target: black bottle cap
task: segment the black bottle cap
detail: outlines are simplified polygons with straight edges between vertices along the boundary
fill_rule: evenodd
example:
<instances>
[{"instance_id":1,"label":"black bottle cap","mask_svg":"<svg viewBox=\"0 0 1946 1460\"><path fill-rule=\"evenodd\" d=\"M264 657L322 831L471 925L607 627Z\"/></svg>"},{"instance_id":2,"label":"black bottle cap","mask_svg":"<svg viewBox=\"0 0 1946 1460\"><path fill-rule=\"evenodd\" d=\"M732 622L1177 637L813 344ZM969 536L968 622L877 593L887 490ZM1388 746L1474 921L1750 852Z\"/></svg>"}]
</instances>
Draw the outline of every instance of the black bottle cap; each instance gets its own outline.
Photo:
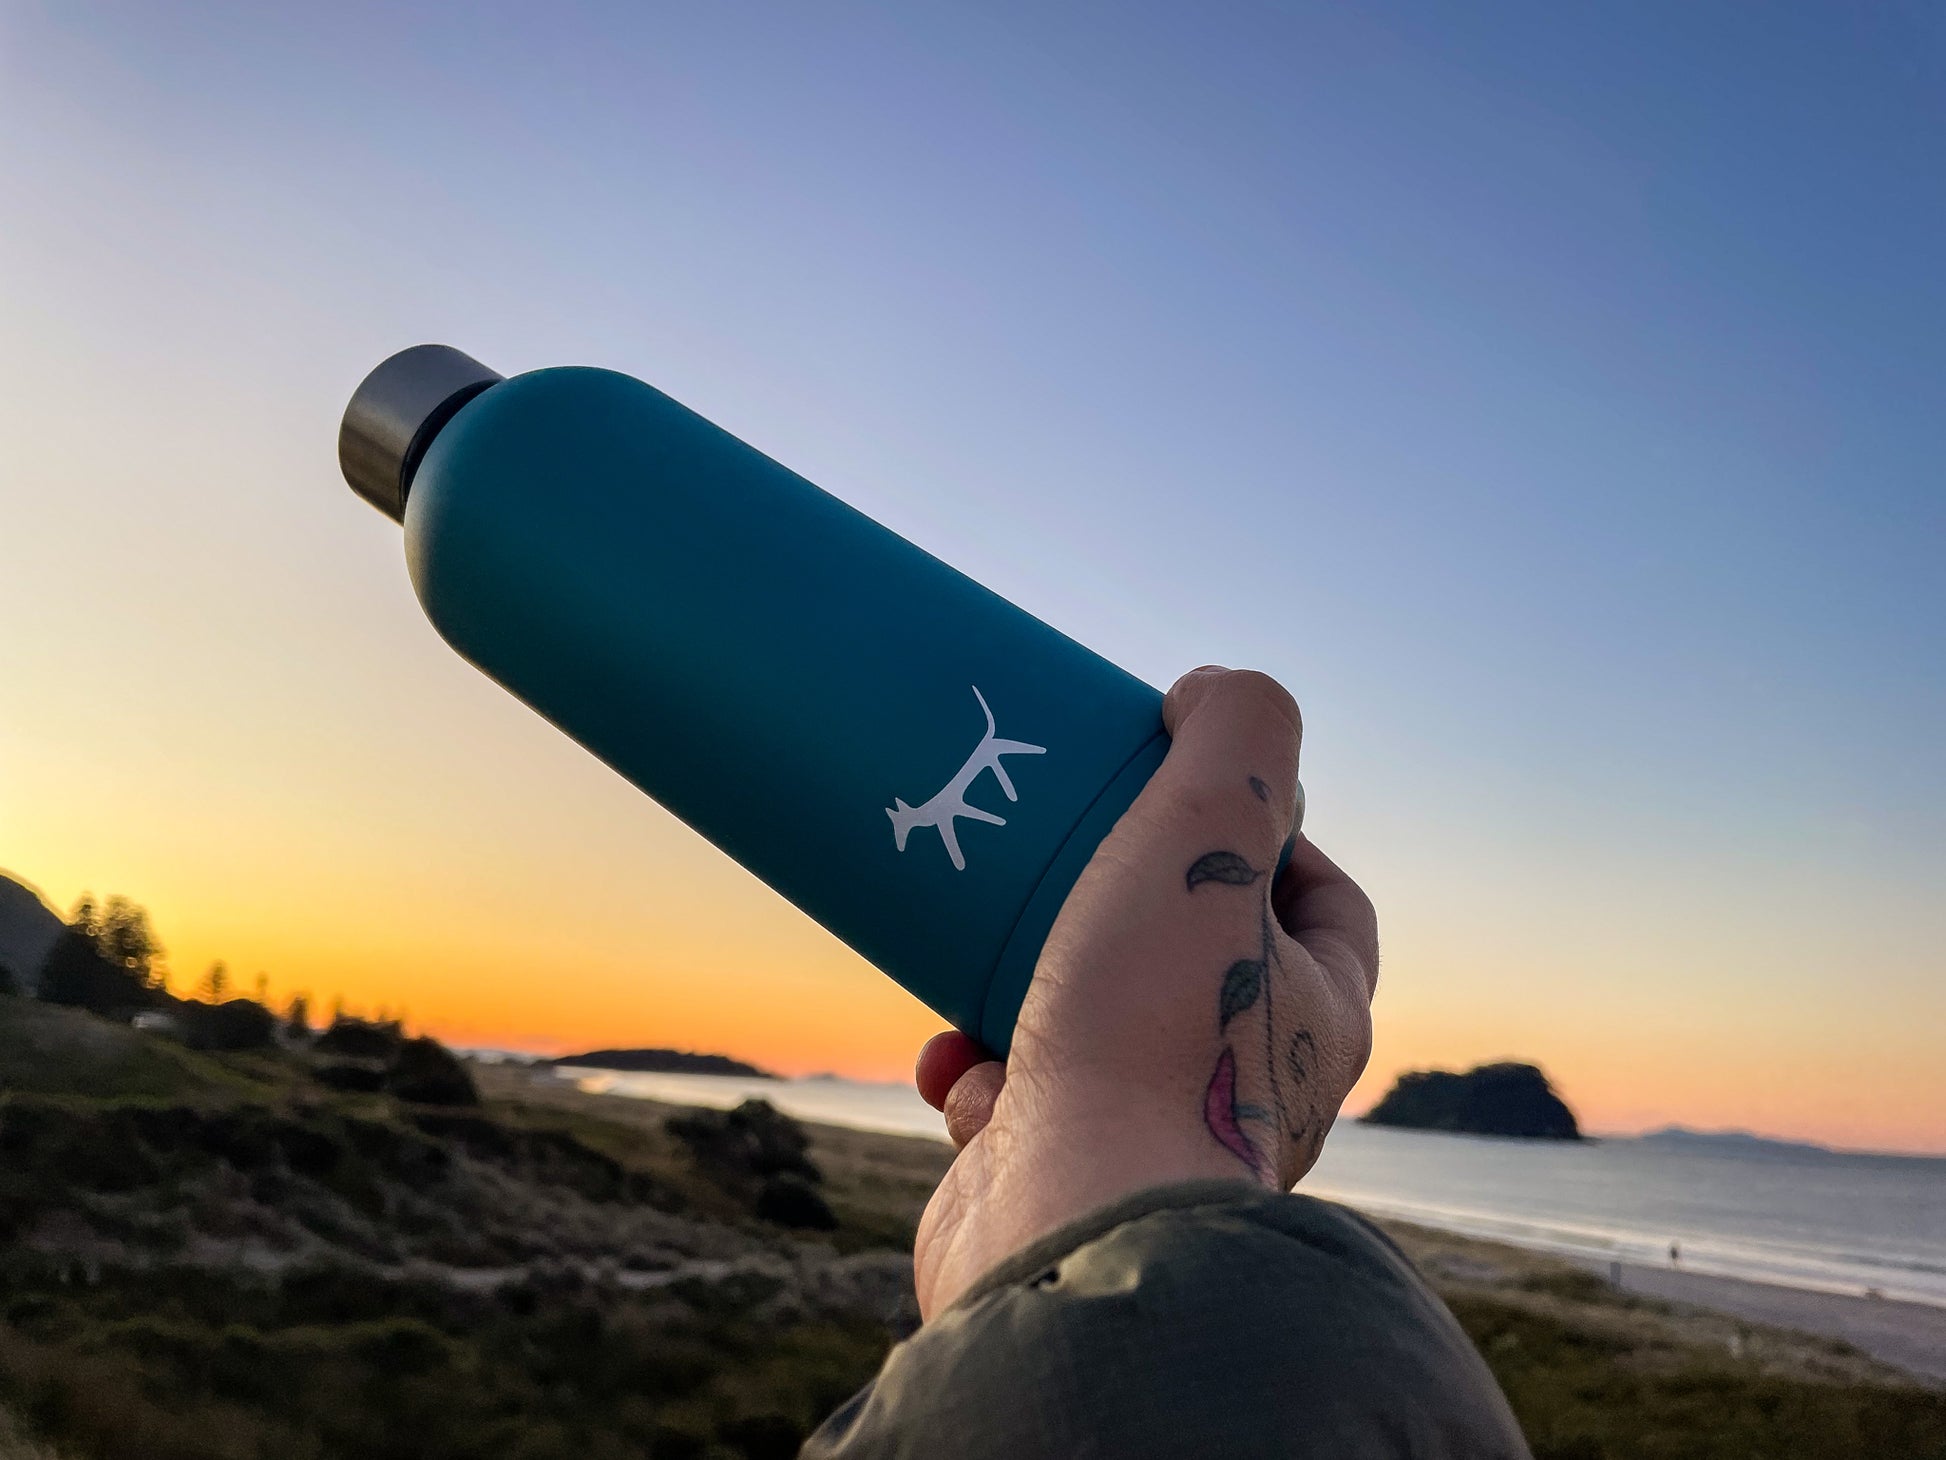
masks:
<instances>
[{"instance_id":1,"label":"black bottle cap","mask_svg":"<svg viewBox=\"0 0 1946 1460\"><path fill-rule=\"evenodd\" d=\"M442 345L418 345L389 357L368 375L355 392L345 412L339 438L339 461L345 478L354 491L394 520L402 523L406 499L415 470L435 435L468 401L504 378L461 351Z\"/></svg>"}]
</instances>

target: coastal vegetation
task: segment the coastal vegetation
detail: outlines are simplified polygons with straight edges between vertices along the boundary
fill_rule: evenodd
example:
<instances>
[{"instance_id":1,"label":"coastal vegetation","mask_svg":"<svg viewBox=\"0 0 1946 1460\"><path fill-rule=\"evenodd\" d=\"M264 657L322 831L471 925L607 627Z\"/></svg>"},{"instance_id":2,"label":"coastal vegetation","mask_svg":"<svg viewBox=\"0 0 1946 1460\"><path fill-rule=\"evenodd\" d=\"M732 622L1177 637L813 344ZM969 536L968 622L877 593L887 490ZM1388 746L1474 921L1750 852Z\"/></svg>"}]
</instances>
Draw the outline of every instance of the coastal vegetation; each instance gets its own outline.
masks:
<instances>
[{"instance_id":1,"label":"coastal vegetation","mask_svg":"<svg viewBox=\"0 0 1946 1460\"><path fill-rule=\"evenodd\" d=\"M548 1065L470 1064L389 1019L334 1018L322 1028L206 986L211 1001L177 1000L85 938L100 964L70 951L88 1006L0 995L0 1460L623 1460L758 1460L789 1456L917 1321L909 1268L913 1228L951 1153L937 1142L799 1124L758 1100L729 1111L699 1111L584 1092ZM1840 1345L1620 1293L1596 1274L1538 1254L1388 1224L1481 1348L1543 1460L1946 1455L1946 1398Z\"/></svg>"},{"instance_id":2,"label":"coastal vegetation","mask_svg":"<svg viewBox=\"0 0 1946 1460\"><path fill-rule=\"evenodd\" d=\"M1581 1138L1576 1118L1539 1068L1526 1063L1498 1062L1464 1072L1416 1071L1401 1074L1386 1095L1363 1117L1364 1123L1423 1130L1519 1138L1576 1140Z\"/></svg>"},{"instance_id":3,"label":"coastal vegetation","mask_svg":"<svg viewBox=\"0 0 1946 1460\"><path fill-rule=\"evenodd\" d=\"M0 1407L63 1456L171 1460L352 1457L783 1456L872 1371L887 1345L914 1320L908 1283L913 1192L895 1217L827 1180L802 1131L767 1108L645 1127L509 1099L483 1106L464 1066L462 1098L435 1102L413 1087L346 1088L319 1075L354 1064L393 1069L367 1042L357 1056L292 1050L210 1053L77 1010L0 997Z\"/></svg>"}]
</instances>

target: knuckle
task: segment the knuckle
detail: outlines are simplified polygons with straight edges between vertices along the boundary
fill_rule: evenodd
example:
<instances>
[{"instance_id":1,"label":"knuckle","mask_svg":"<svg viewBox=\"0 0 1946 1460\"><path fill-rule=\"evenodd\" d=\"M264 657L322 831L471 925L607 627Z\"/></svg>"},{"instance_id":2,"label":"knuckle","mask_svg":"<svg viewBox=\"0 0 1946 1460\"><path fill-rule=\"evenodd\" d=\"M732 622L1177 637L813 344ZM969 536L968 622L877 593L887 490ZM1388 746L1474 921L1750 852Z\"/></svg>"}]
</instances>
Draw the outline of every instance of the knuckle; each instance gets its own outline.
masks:
<instances>
[{"instance_id":1,"label":"knuckle","mask_svg":"<svg viewBox=\"0 0 1946 1460\"><path fill-rule=\"evenodd\" d=\"M1347 880L1344 896L1349 900L1347 915L1367 932L1370 941L1365 960L1371 964L1367 971L1369 978L1375 978L1377 970L1378 918L1376 907L1371 897L1359 883Z\"/></svg>"},{"instance_id":2,"label":"knuckle","mask_svg":"<svg viewBox=\"0 0 1946 1460\"><path fill-rule=\"evenodd\" d=\"M1261 671L1243 669L1234 670L1223 676L1217 692L1227 698L1242 711L1274 718L1286 725L1292 734L1302 737L1302 714L1295 697L1275 678Z\"/></svg>"},{"instance_id":3,"label":"knuckle","mask_svg":"<svg viewBox=\"0 0 1946 1460\"><path fill-rule=\"evenodd\" d=\"M1369 1064L1373 1050L1374 1034L1370 1018L1357 1018L1348 1032L1346 1043L1346 1059L1341 1089L1347 1094L1362 1076Z\"/></svg>"},{"instance_id":4,"label":"knuckle","mask_svg":"<svg viewBox=\"0 0 1946 1460\"><path fill-rule=\"evenodd\" d=\"M1255 797L1241 771L1231 766L1210 766L1178 781L1166 807L1159 808L1172 843L1203 842L1237 851L1267 874L1285 831L1274 807Z\"/></svg>"}]
</instances>

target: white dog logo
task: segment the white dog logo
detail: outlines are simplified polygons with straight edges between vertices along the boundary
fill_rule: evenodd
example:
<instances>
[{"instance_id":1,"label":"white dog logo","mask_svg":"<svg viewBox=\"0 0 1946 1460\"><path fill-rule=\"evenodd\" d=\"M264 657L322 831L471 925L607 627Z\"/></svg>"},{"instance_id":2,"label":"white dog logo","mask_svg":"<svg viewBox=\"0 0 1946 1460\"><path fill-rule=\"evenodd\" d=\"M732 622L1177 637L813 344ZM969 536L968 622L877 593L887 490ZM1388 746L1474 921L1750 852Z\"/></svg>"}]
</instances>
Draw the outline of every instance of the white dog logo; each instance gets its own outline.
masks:
<instances>
[{"instance_id":1,"label":"white dog logo","mask_svg":"<svg viewBox=\"0 0 1946 1460\"><path fill-rule=\"evenodd\" d=\"M986 718L986 732L960 769L937 794L916 808L897 798L887 813L893 825L897 850L904 852L910 830L920 826L935 826L955 869L964 870L966 863L956 836L955 821L962 817L995 825L1005 825L1004 818L974 806L966 800L967 793L982 772L990 770L1009 801L1018 801L1018 794L1000 760L1008 754L1045 754L1046 747L996 738L994 716L977 686L971 688Z\"/></svg>"}]
</instances>

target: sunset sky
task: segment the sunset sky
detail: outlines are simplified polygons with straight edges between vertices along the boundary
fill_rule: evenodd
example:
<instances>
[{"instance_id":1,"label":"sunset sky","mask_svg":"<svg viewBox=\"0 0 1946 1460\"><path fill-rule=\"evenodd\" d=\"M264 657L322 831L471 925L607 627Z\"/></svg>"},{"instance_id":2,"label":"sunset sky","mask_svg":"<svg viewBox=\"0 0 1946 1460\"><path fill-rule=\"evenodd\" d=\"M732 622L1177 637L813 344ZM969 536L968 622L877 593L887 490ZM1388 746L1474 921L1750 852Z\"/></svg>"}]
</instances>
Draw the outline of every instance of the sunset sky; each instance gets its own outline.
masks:
<instances>
[{"instance_id":1,"label":"sunset sky","mask_svg":"<svg viewBox=\"0 0 1946 1460\"><path fill-rule=\"evenodd\" d=\"M1924 5L475 4L0 4L0 863L66 909L85 888L149 907L180 990L220 957L243 983L397 1010L449 1041L544 1050L645 1042L723 1051L781 1069L903 1079L933 1016L445 648L410 594L398 528L350 495L334 460L339 412L367 369L408 343L450 342L505 372L579 362L633 372L1157 685L1206 661L1268 669L1304 703L1311 831L1375 896L1387 953L1363 1108L1401 1068L1512 1056L1541 1062L1593 1130L1683 1123L1946 1153L1946 12Z\"/></svg>"}]
</instances>

